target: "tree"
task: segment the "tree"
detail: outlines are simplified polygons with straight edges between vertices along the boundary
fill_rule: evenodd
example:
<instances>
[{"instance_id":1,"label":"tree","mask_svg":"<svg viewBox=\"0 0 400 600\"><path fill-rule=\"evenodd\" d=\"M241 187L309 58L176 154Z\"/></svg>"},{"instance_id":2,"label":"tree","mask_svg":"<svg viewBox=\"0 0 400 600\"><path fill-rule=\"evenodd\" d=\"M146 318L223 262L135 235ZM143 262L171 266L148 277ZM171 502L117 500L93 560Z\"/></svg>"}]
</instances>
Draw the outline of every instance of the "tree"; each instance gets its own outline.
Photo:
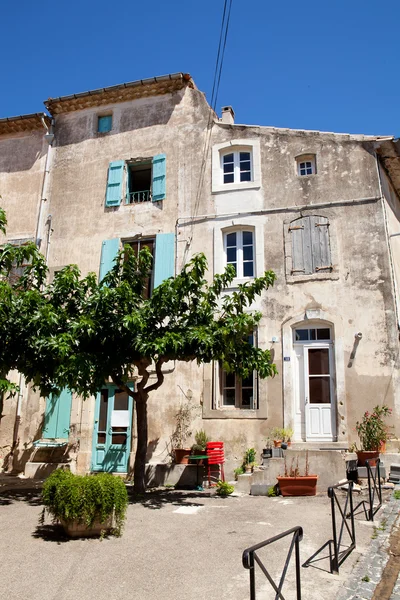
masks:
<instances>
[{"instance_id":1,"label":"tree","mask_svg":"<svg viewBox=\"0 0 400 600\"><path fill-rule=\"evenodd\" d=\"M19 369L24 349L26 340L34 326L33 322L28 326L35 298L40 299L41 295L40 290L44 283L47 271L44 259L32 241L21 246L14 246L10 244L3 244L0 253L0 389L0 422L3 415L3 402L5 393L15 393L19 387L6 378L10 370ZM5 235L7 222L4 210L0 208L0 231Z\"/></svg>"},{"instance_id":2,"label":"tree","mask_svg":"<svg viewBox=\"0 0 400 600\"><path fill-rule=\"evenodd\" d=\"M43 263L36 263L13 290L14 301L19 291L22 311L18 318L13 314L23 348L13 363L44 396L66 387L84 397L96 394L109 378L135 400L138 437L134 470L134 489L141 494L145 489L145 465L148 441L147 420L147 401L150 393L160 387L164 380L162 365L169 360L188 361L196 360L198 364L219 361L223 368L245 377L256 369L262 379L277 373L269 352L250 345L247 338L261 319L261 313L247 311L256 296L273 284L275 276L271 270L250 283L241 285L231 295L223 293L235 276L233 266L228 266L222 275L216 275L209 285L206 280L207 261L203 254L196 255L175 278L168 279L156 288L148 300L143 295L153 258L146 247L137 255L127 246L118 255L113 268L99 284L93 272L82 279L77 265L71 265L61 270L47 287L41 288ZM131 390L127 383L134 375L138 376L136 390ZM155 366L156 382L149 383L151 365Z\"/></svg>"}]
</instances>

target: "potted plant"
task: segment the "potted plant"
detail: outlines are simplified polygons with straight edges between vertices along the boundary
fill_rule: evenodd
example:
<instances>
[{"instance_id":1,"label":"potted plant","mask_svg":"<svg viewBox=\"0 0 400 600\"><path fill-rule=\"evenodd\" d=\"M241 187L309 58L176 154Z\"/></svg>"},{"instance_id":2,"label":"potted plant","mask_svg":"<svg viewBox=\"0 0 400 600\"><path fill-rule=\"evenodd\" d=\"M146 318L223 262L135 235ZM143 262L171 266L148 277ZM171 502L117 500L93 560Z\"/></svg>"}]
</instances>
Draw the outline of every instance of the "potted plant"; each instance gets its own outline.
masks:
<instances>
[{"instance_id":1,"label":"potted plant","mask_svg":"<svg viewBox=\"0 0 400 600\"><path fill-rule=\"evenodd\" d=\"M382 451L382 446L385 444L388 437L388 427L385 422L385 418L391 415L391 410L387 405L377 406L374 407L372 414L368 411L365 412L361 421L357 421L356 426L357 433L360 440L361 450L356 449L359 466L364 466L366 459L370 461L379 457L379 452Z\"/></svg>"},{"instance_id":2,"label":"potted plant","mask_svg":"<svg viewBox=\"0 0 400 600\"><path fill-rule=\"evenodd\" d=\"M311 496L316 495L318 475L310 475L309 471L308 452L307 450L305 458L305 463L304 474L300 474L299 462L299 458L293 458L289 469L287 466L286 457L284 463L284 475L277 477L279 488L283 496Z\"/></svg>"},{"instance_id":3,"label":"potted plant","mask_svg":"<svg viewBox=\"0 0 400 600\"><path fill-rule=\"evenodd\" d=\"M247 449L244 455L243 466L246 473L250 473L252 472L255 465L255 462L256 452L254 448L250 448L248 449Z\"/></svg>"},{"instance_id":4,"label":"potted plant","mask_svg":"<svg viewBox=\"0 0 400 600\"><path fill-rule=\"evenodd\" d=\"M262 458L263 460L268 459L272 457L272 442L270 437L267 437L265 443L265 445L262 452Z\"/></svg>"},{"instance_id":5,"label":"potted plant","mask_svg":"<svg viewBox=\"0 0 400 600\"><path fill-rule=\"evenodd\" d=\"M195 432L195 444L192 445L191 450L192 454L197 455L206 454L206 450L207 444L210 440L205 431L205 430L201 429L201 430Z\"/></svg>"},{"instance_id":6,"label":"potted plant","mask_svg":"<svg viewBox=\"0 0 400 600\"><path fill-rule=\"evenodd\" d=\"M283 428L277 427L276 427L272 429L272 434L274 446L276 448L280 448L284 437Z\"/></svg>"},{"instance_id":7,"label":"potted plant","mask_svg":"<svg viewBox=\"0 0 400 600\"><path fill-rule=\"evenodd\" d=\"M44 506L40 521L44 522L45 512L51 513L54 523L60 522L69 537L87 537L100 535L104 532L120 535L125 518L128 501L127 491L124 482L119 478L107 473L81 476L73 474L69 470L57 469L44 482L42 493L42 501Z\"/></svg>"},{"instance_id":8,"label":"potted plant","mask_svg":"<svg viewBox=\"0 0 400 600\"><path fill-rule=\"evenodd\" d=\"M194 407L188 402L186 402L181 404L178 411L175 416L176 422L176 427L171 437L172 452L176 463L179 464L188 464L191 448L186 446L186 441L192 434L191 428L192 420L192 414Z\"/></svg>"}]
</instances>

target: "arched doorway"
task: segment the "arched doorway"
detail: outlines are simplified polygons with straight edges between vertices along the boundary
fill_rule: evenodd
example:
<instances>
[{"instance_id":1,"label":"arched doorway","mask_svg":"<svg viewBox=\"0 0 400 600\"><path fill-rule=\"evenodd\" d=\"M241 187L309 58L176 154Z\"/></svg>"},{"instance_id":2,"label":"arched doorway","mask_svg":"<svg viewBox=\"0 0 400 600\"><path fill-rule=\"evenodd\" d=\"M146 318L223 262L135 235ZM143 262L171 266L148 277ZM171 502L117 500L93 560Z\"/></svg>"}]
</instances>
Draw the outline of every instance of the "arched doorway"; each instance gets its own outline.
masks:
<instances>
[{"instance_id":1,"label":"arched doorway","mask_svg":"<svg viewBox=\"0 0 400 600\"><path fill-rule=\"evenodd\" d=\"M325 322L308 322L292 325L293 371L293 387L295 404L294 417L294 427L304 441L337 441L337 420L336 409L337 403L335 389L335 368L333 334L333 327Z\"/></svg>"}]
</instances>

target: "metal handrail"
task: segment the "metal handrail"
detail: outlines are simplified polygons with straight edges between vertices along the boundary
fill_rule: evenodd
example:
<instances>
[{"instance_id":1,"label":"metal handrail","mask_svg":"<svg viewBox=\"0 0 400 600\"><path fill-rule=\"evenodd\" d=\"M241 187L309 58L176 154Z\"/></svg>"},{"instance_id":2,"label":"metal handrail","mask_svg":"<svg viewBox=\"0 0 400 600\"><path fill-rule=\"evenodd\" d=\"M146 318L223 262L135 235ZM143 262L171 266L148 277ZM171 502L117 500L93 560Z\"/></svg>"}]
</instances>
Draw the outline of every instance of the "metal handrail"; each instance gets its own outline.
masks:
<instances>
[{"instance_id":1,"label":"metal handrail","mask_svg":"<svg viewBox=\"0 0 400 600\"><path fill-rule=\"evenodd\" d=\"M346 499L343 509L340 504L335 490L343 487L343 484L339 484L329 487L327 493L331 501L332 534L332 538L320 547L302 566L307 567L314 562L314 559L327 547L329 548L330 572L338 575L340 565L343 563L356 546L355 529L353 511L353 498L352 494L354 485L352 481L347 481L348 488L347 489ZM341 551L343 536L346 530L350 538L350 545ZM339 531L337 526L336 509L338 509L341 519ZM347 521L347 519L349 515L351 519L350 528Z\"/></svg>"},{"instance_id":2,"label":"metal handrail","mask_svg":"<svg viewBox=\"0 0 400 600\"><path fill-rule=\"evenodd\" d=\"M250 583L250 600L256 600L255 573L255 563L257 563L276 593L275 600L286 600L282 594L282 589L285 579L293 550L295 547L296 589L297 593L296 600L301 600L300 560L299 543L303 537L303 530L301 526L296 526L278 535L244 550L242 557L242 563L245 569L249 569ZM278 586L276 584L258 555L256 551L277 541L291 534L293 534L289 550L285 562Z\"/></svg>"},{"instance_id":3,"label":"metal handrail","mask_svg":"<svg viewBox=\"0 0 400 600\"><path fill-rule=\"evenodd\" d=\"M375 473L373 474L369 459L365 463L367 468L368 486L368 499L369 509L366 508L367 502L364 500L360 501L353 510L353 516L358 515L357 510L362 507L367 521L374 521L374 516L381 507L382 505L382 493L380 473L380 458L375 458ZM375 505L374 506L375 500L376 495L379 504Z\"/></svg>"}]
</instances>

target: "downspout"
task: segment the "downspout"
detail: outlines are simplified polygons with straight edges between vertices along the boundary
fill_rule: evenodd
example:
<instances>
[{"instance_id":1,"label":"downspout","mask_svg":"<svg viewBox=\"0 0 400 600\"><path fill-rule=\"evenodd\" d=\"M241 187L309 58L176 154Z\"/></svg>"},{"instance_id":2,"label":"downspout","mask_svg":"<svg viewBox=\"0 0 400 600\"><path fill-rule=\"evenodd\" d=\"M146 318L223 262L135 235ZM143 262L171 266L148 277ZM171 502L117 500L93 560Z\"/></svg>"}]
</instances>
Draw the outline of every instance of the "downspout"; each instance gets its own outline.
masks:
<instances>
[{"instance_id":1,"label":"downspout","mask_svg":"<svg viewBox=\"0 0 400 600\"><path fill-rule=\"evenodd\" d=\"M39 250L40 249L42 240L42 217L44 204L47 200L47 191L49 176L52 145L54 138L54 119L52 119L50 127L48 127L44 117L41 118L43 125L46 130L44 137L48 144L40 198L39 205L38 216L35 235L35 242ZM17 403L13 434L13 441L10 455L12 456L18 443L19 435L19 430L21 418L23 395L23 389L25 386L25 381L23 375L21 373L19 377ZM49 234L45 257L47 263L48 248L50 233ZM50 217L49 232L51 227L51 215Z\"/></svg>"}]
</instances>

